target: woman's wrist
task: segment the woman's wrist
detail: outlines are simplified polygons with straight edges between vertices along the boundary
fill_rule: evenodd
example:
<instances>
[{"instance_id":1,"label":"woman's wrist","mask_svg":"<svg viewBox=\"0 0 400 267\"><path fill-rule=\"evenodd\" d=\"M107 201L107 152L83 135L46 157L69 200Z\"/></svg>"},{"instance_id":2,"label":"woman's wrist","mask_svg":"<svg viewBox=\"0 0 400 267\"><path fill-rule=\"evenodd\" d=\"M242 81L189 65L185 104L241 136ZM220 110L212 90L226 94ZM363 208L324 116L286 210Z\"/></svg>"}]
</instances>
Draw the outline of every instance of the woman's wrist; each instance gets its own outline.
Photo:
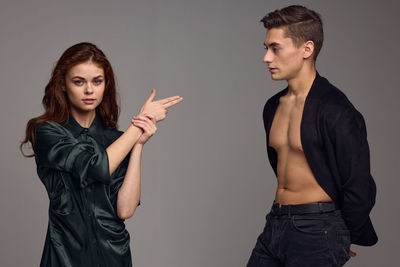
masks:
<instances>
[{"instance_id":1,"label":"woman's wrist","mask_svg":"<svg viewBox=\"0 0 400 267\"><path fill-rule=\"evenodd\" d=\"M129 127L133 126L131 127L135 128L139 129L143 134L143 129L133 124L133 122L131 122L131 125Z\"/></svg>"},{"instance_id":2,"label":"woman's wrist","mask_svg":"<svg viewBox=\"0 0 400 267\"><path fill-rule=\"evenodd\" d=\"M139 152L140 151L141 152L143 148L144 144L138 142L134 145L133 150Z\"/></svg>"},{"instance_id":3,"label":"woman's wrist","mask_svg":"<svg viewBox=\"0 0 400 267\"><path fill-rule=\"evenodd\" d=\"M134 144L138 144L138 142L140 138L140 137L144 132L145 131L141 128L135 125L131 122L131 124L129 126L127 130L133 131L131 130L138 131L139 133L139 137L135 142Z\"/></svg>"}]
</instances>

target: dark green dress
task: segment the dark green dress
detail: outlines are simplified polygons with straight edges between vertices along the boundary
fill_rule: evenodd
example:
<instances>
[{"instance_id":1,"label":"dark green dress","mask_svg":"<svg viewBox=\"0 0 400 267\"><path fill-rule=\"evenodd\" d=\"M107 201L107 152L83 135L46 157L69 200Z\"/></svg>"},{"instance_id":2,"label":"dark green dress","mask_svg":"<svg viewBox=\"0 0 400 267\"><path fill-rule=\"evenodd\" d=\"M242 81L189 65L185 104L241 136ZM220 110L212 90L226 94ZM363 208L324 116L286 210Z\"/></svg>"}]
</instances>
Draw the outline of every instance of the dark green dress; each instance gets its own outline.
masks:
<instances>
[{"instance_id":1,"label":"dark green dress","mask_svg":"<svg viewBox=\"0 0 400 267\"><path fill-rule=\"evenodd\" d=\"M37 140L34 150L38 175L45 186L50 200L49 213L49 221L46 239L40 266L45 267L57 267L61 266L76 267L93 267L97 266L112 267L125 267L132 266L130 250L130 237L123 220L118 217L116 211L117 194L125 175L129 159L128 155L114 173L110 177L108 158L105 149L123 133L106 127L97 114L90 128L83 128L71 117L65 126L52 122L43 123L36 128L36 136Z\"/></svg>"}]
</instances>

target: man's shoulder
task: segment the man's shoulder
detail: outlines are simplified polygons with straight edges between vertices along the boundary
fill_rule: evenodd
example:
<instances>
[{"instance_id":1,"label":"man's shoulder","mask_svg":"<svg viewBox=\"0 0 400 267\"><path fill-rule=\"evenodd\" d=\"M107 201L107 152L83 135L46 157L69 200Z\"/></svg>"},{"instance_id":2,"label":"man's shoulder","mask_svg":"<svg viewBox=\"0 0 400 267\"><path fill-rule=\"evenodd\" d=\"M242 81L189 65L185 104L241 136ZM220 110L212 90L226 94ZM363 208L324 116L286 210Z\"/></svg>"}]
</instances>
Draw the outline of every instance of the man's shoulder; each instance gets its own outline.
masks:
<instances>
[{"instance_id":1,"label":"man's shoulder","mask_svg":"<svg viewBox=\"0 0 400 267\"><path fill-rule=\"evenodd\" d=\"M318 100L319 105L318 112L323 119L329 124L334 124L340 118L344 116L353 118L357 120L363 120L362 115L352 103L343 91L339 89L334 85L330 83L327 79L322 77L324 79L322 91L324 89L324 93Z\"/></svg>"},{"instance_id":2,"label":"man's shoulder","mask_svg":"<svg viewBox=\"0 0 400 267\"><path fill-rule=\"evenodd\" d=\"M354 106L343 91L331 83L324 77L319 76L318 87L314 89L320 91L315 93L317 99L322 111L334 111L339 112L337 111L355 110Z\"/></svg>"}]
</instances>

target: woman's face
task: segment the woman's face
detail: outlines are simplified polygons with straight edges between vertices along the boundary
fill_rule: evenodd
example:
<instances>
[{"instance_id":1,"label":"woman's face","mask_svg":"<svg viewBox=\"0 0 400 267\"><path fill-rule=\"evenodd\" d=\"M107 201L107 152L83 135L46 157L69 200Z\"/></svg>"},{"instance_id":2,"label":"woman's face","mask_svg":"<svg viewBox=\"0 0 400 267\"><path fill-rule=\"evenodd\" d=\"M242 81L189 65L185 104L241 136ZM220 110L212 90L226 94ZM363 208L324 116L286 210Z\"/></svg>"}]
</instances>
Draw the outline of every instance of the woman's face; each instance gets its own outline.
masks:
<instances>
[{"instance_id":1,"label":"woman's face","mask_svg":"<svg viewBox=\"0 0 400 267\"><path fill-rule=\"evenodd\" d=\"M90 113L94 111L97 106L101 103L103 96L105 88L105 83L104 70L93 62L89 61L87 62L81 63L71 68L67 73L65 78L66 82L66 86L65 90L67 94L70 103L70 107L72 112L83 113Z\"/></svg>"}]
</instances>

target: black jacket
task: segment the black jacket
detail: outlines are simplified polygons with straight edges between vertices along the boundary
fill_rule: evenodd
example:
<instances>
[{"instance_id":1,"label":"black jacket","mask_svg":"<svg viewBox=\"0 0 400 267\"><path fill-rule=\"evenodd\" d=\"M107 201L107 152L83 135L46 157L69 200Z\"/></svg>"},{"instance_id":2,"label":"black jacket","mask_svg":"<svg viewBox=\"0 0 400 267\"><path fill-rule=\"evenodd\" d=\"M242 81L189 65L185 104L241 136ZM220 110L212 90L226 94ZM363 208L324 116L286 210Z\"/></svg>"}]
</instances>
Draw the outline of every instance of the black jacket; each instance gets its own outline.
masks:
<instances>
[{"instance_id":1,"label":"black jacket","mask_svg":"<svg viewBox=\"0 0 400 267\"><path fill-rule=\"evenodd\" d=\"M375 203L376 191L376 185L370 173L370 161L365 122L363 117L350 102L345 94L331 84L317 73L316 77L308 94L305 101L300 130L301 140L306 159L318 183L332 199L341 210L345 221L351 233L351 241L355 244L367 246L374 245L377 241L377 237L369 216L371 210ZM288 87L270 98L265 105L263 113L264 125L266 133L268 158L275 173L277 176L277 153L269 144L269 134L273 118L279 103L279 98L287 93Z\"/></svg>"}]
</instances>

